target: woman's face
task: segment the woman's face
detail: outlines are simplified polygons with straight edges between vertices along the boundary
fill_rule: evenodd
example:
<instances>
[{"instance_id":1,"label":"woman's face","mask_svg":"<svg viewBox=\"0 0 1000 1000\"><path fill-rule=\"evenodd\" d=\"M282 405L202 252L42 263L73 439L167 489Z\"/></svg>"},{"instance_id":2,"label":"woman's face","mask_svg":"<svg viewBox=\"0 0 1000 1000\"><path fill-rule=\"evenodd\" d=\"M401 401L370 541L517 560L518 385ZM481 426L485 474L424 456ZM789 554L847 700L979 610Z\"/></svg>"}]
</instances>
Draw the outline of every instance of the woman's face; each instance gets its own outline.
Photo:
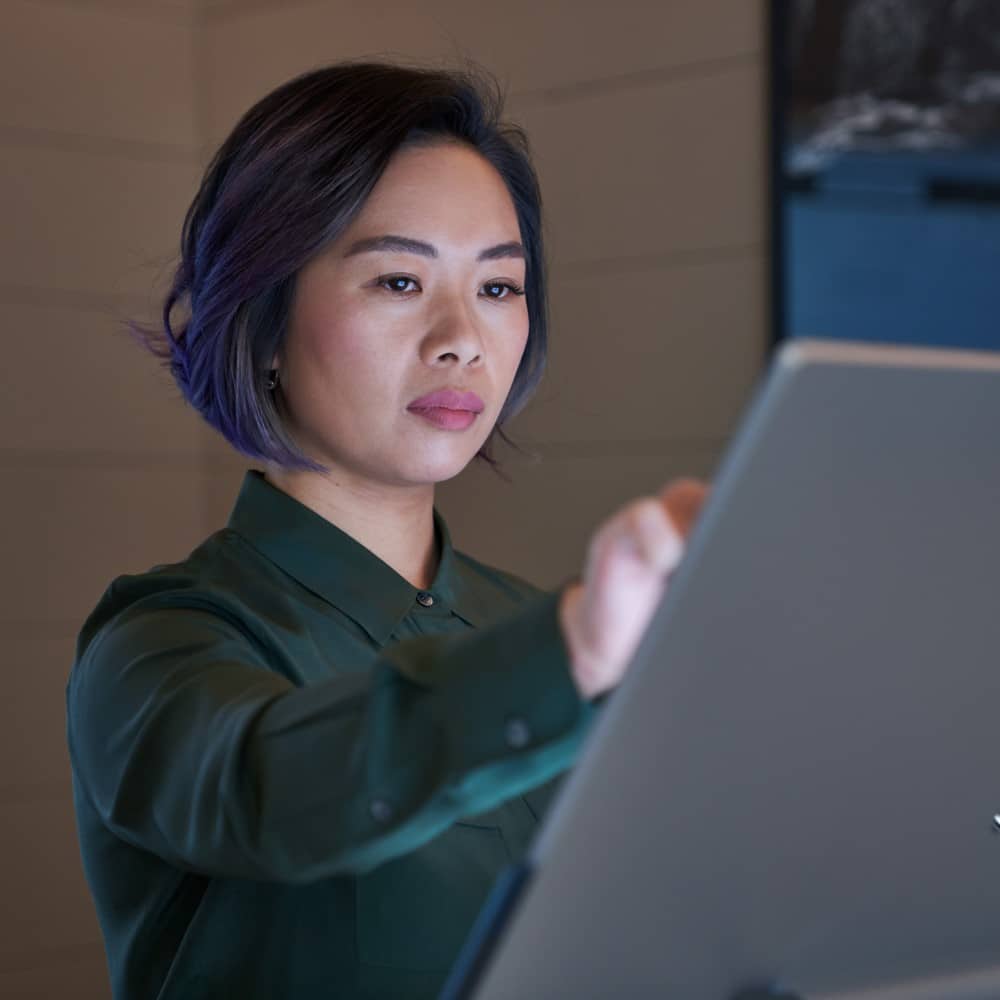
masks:
<instances>
[{"instance_id":1,"label":"woman's face","mask_svg":"<svg viewBox=\"0 0 1000 1000\"><path fill-rule=\"evenodd\" d=\"M524 295L525 261L514 205L499 174L477 152L459 145L441 144L402 150L394 156L351 226L298 274L285 343L275 359L291 432L307 454L338 471L376 483L403 486L431 484L455 476L474 456L488 436L505 401L527 341L528 317ZM482 401L481 413L469 398L457 401L473 410L411 409L412 402L440 389L475 394Z\"/></svg>"}]
</instances>

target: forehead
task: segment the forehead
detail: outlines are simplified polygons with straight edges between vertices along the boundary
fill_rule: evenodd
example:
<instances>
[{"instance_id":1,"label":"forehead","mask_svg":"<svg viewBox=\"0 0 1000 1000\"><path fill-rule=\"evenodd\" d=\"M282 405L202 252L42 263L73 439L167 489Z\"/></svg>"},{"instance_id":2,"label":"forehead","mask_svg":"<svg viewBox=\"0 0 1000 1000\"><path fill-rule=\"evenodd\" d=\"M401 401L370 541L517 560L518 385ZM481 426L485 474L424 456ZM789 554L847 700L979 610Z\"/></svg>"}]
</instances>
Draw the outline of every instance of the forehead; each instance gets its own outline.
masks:
<instances>
[{"instance_id":1,"label":"forehead","mask_svg":"<svg viewBox=\"0 0 1000 1000\"><path fill-rule=\"evenodd\" d=\"M519 229L513 201L498 171L476 151L463 145L445 143L400 150L394 155L344 237L352 239L382 232L390 232L427 239L434 233L455 243L512 240L519 239Z\"/></svg>"}]
</instances>

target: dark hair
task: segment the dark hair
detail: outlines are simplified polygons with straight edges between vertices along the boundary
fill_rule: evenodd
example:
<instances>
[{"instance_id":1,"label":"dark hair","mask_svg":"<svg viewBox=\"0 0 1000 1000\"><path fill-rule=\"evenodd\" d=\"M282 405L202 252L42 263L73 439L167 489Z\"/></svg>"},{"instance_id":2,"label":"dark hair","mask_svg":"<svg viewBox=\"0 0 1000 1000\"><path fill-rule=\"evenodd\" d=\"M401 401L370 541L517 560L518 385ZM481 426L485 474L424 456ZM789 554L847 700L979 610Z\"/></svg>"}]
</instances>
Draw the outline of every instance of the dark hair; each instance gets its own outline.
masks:
<instances>
[{"instance_id":1,"label":"dark hair","mask_svg":"<svg viewBox=\"0 0 1000 1000\"><path fill-rule=\"evenodd\" d=\"M162 310L162 329L128 324L141 343L165 362L185 397L239 452L288 467L327 471L297 448L282 420L279 393L267 388L268 367L284 338L296 273L353 220L395 152L406 146L457 140L476 150L498 171L512 197L526 254L526 300L530 329L523 357L496 426L477 455L497 470L491 449L496 431L511 445L501 425L524 406L542 377L546 361L548 315L539 187L523 128L501 120L504 96L497 79L474 63L449 71L375 61L347 61L305 73L276 88L247 111L213 157L183 223L180 260ZM170 316L176 306L187 306L188 319L178 324Z\"/></svg>"}]
</instances>

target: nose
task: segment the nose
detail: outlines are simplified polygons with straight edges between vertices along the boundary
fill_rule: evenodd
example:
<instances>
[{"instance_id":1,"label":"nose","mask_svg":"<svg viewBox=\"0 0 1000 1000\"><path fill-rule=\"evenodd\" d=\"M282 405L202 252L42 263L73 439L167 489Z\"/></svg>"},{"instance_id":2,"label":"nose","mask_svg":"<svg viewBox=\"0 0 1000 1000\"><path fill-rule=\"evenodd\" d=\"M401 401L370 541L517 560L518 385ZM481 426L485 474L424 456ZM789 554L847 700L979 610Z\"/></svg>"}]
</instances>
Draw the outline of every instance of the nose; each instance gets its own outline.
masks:
<instances>
[{"instance_id":1,"label":"nose","mask_svg":"<svg viewBox=\"0 0 1000 1000\"><path fill-rule=\"evenodd\" d=\"M467 305L460 300L456 299L441 304L430 324L421 346L421 354L425 363L432 366L450 363L465 366L481 365L484 359L484 341L475 317Z\"/></svg>"}]
</instances>

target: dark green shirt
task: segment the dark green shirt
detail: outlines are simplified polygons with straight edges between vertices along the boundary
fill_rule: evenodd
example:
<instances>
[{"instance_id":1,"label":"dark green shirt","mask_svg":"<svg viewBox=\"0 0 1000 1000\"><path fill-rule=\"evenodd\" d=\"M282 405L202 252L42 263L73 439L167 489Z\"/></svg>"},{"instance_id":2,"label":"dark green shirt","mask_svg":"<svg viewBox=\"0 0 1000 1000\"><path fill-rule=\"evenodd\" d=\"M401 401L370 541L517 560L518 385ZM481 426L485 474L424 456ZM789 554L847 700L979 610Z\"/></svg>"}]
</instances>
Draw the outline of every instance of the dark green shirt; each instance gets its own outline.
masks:
<instances>
[{"instance_id":1,"label":"dark green shirt","mask_svg":"<svg viewBox=\"0 0 1000 1000\"><path fill-rule=\"evenodd\" d=\"M115 1000L410 998L435 996L498 872L523 854L558 775L571 763L596 707L577 696L557 618L558 596L453 550L445 523L434 511L440 565L430 590L420 591L349 535L249 470L226 527L212 535L183 561L115 578L82 628L67 688L67 729L81 854L105 940Z\"/></svg>"}]
</instances>

